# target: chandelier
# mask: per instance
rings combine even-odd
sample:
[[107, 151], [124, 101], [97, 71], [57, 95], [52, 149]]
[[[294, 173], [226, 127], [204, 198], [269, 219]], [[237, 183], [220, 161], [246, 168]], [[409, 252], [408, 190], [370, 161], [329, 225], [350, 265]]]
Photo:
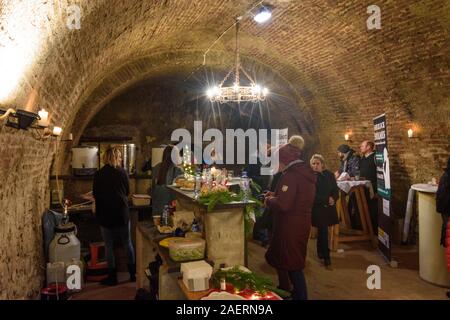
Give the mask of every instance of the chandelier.
[[[235, 66], [231, 69], [218, 86], [215, 86], [207, 90], [207, 96], [211, 102], [227, 103], [228, 102], [253, 102], [264, 101], [269, 92], [267, 88], [263, 88], [255, 82], [241, 66], [239, 52], [239, 22], [241, 17], [236, 18], [236, 37], [235, 60]], [[250, 83], [250, 85], [245, 86], [240, 84], [240, 70], [244, 74]], [[234, 76], [234, 83], [232, 83], [228, 86], [224, 85], [233, 74]]]

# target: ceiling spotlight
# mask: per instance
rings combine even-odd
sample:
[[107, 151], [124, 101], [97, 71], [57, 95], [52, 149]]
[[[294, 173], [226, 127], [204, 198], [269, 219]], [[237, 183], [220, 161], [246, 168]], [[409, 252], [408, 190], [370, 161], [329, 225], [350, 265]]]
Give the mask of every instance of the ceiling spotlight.
[[271, 9], [265, 6], [263, 6], [256, 14], [254, 17], [254, 20], [258, 23], [263, 23], [268, 21], [271, 17], [272, 16]]

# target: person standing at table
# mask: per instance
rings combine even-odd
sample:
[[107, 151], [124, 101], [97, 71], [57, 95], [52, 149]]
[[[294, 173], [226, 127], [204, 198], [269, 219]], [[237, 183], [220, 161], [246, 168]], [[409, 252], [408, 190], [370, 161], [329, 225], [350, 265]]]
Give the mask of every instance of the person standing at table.
[[[343, 144], [338, 147], [338, 155], [341, 161], [339, 169], [335, 172], [335, 176], [337, 180], [351, 180], [360, 175], [359, 162], [359, 158], [355, 151], [345, 144]], [[352, 228], [357, 229], [361, 229], [361, 223], [358, 212], [356, 197], [353, 192], [349, 197], [348, 204], [348, 209], [350, 217]], [[344, 171], [348, 175], [340, 177]]]
[[117, 285], [117, 276], [115, 259], [114, 254], [114, 240], [115, 236], [119, 236], [127, 252], [128, 264], [128, 268], [131, 282], [136, 281], [136, 276], [135, 253], [130, 235], [130, 225], [128, 201], [129, 189], [129, 184], [128, 177], [125, 171], [121, 166], [122, 156], [118, 148], [113, 147], [108, 149], [105, 153], [104, 158], [105, 165], [100, 170], [95, 173], [93, 184], [93, 195], [95, 199], [96, 213], [96, 217], [100, 225], [101, 232], [105, 245], [108, 268], [108, 277], [100, 282], [103, 285], [108, 285], [112, 286]]
[[[366, 140], [361, 143], [360, 148], [361, 157], [359, 163], [360, 173], [361, 179], [368, 180], [371, 182], [373, 190], [376, 195], [377, 191], [377, 169], [375, 160], [374, 143], [370, 141]], [[376, 196], [372, 199], [370, 199], [370, 192], [366, 187], [365, 193], [368, 204], [374, 235], [378, 234], [378, 200]]]
[[174, 147], [173, 145], [169, 145], [164, 148], [161, 164], [156, 165], [152, 173], [152, 215], [155, 216], [161, 215], [164, 209], [164, 206], [169, 204], [171, 201], [175, 200], [175, 196], [170, 192], [167, 186], [172, 184], [175, 178], [184, 172], [172, 162], [171, 154]]
[[340, 160], [340, 165], [338, 171], [335, 172], [336, 180], [343, 172], [347, 172], [349, 178], [353, 178], [359, 175], [359, 158], [355, 151], [345, 144], [343, 144], [338, 147], [338, 156]]
[[339, 223], [335, 204], [339, 196], [339, 192], [335, 177], [332, 172], [325, 169], [325, 161], [322, 155], [316, 154], [311, 157], [310, 164], [317, 176], [316, 192], [313, 209], [312, 210], [312, 225], [318, 229], [317, 244], [317, 252], [319, 259], [323, 260], [324, 264], [327, 269], [331, 270], [331, 261], [328, 243], [328, 227], [335, 225]]
[[[265, 256], [268, 264], [277, 269], [279, 277], [287, 274], [293, 286], [293, 300], [307, 300], [307, 290], [306, 281], [303, 273], [306, 257], [311, 224], [311, 213], [315, 196], [316, 176], [309, 165], [300, 159], [301, 151], [296, 145], [288, 143], [277, 150], [279, 157], [279, 171], [282, 172], [276, 187], [276, 191], [267, 193], [264, 202], [273, 215], [273, 227], [271, 240]], [[303, 140], [301, 136], [296, 136], [296, 141]]]

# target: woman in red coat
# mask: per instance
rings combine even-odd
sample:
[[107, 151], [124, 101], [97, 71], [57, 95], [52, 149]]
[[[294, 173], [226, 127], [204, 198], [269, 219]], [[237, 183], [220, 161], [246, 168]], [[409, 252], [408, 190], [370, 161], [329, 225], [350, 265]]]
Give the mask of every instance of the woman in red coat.
[[[277, 185], [275, 193], [267, 193], [265, 203], [273, 215], [273, 234], [266, 256], [267, 263], [277, 269], [279, 276], [287, 273], [293, 286], [293, 300], [307, 300], [307, 294], [306, 283], [303, 272], [305, 265], [306, 256], [311, 224], [311, 213], [315, 197], [316, 183], [316, 177], [309, 165], [300, 159], [301, 150], [290, 139], [290, 143], [283, 146], [279, 149], [279, 169], [282, 173]], [[297, 140], [303, 138], [295, 136]]]

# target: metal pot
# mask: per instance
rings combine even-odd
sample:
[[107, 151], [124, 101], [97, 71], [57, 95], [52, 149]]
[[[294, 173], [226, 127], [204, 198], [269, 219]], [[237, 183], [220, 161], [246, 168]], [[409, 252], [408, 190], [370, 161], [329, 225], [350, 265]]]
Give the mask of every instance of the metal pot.
[[95, 173], [98, 167], [98, 147], [82, 146], [80, 147], [76, 147], [72, 148], [72, 169], [74, 175], [91, 175]]

